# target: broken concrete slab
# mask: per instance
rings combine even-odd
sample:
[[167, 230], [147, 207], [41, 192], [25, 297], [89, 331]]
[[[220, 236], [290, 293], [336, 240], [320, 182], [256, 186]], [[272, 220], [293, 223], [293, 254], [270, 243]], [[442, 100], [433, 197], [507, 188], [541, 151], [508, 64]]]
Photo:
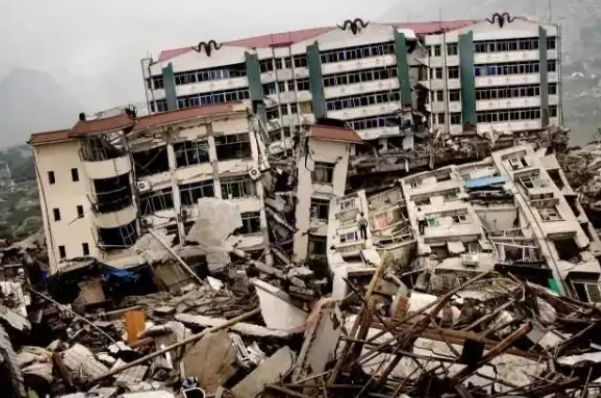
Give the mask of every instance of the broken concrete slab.
[[262, 392], [266, 384], [275, 383], [292, 368], [294, 361], [294, 354], [287, 345], [281, 348], [270, 357], [265, 360], [252, 372], [245, 378], [230, 390], [235, 398], [255, 398]]
[[291, 330], [303, 327], [307, 317], [307, 313], [294, 305], [289, 295], [281, 289], [260, 280], [254, 278], [253, 283], [256, 289], [259, 299], [261, 307], [261, 313], [267, 326], [273, 329], [282, 330]]
[[183, 361], [186, 377], [197, 377], [200, 387], [210, 394], [216, 392], [218, 388], [224, 384], [235, 372], [234, 364], [236, 363], [236, 350], [227, 332], [223, 330], [218, 332], [207, 334], [190, 349], [184, 356]]
[[[289, 331], [277, 330], [257, 325], [241, 322], [230, 327], [229, 329], [243, 335], [261, 338], [272, 337], [284, 339], [288, 339], [299, 331]], [[213, 327], [225, 324], [228, 320], [221, 318], [214, 318], [200, 315], [182, 314], [176, 314], [174, 318], [186, 325], [201, 327]]]

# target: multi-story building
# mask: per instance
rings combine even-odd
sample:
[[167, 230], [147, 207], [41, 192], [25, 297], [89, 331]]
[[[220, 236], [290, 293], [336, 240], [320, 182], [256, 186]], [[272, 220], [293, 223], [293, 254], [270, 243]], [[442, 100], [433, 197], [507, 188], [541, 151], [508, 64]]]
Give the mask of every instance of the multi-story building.
[[241, 211], [243, 225], [229, 239], [231, 245], [249, 252], [261, 251], [268, 245], [262, 183], [260, 177], [266, 161], [264, 145], [255, 130], [256, 121], [243, 103], [228, 103], [173, 111], [139, 118], [131, 111], [107, 118], [89, 120], [82, 114], [79, 121], [69, 130], [32, 134], [30, 141], [36, 165], [42, 212], [51, 269], [55, 271], [60, 268], [60, 263], [72, 258], [91, 256], [114, 266], [134, 265], [144, 262], [129, 250], [147, 228], [164, 229], [182, 242], [198, 214], [197, 200], [204, 197], [215, 197], [233, 201]]
[[424, 39], [428, 55], [418, 61], [428, 66], [429, 73], [422, 76], [420, 83], [429, 89], [430, 124], [435, 128], [460, 134], [466, 124], [477, 126], [477, 133], [535, 131], [551, 125], [561, 125], [561, 72], [559, 31], [557, 25], [543, 24], [520, 18], [503, 17], [498, 15], [490, 20], [481, 21], [460, 29], [450, 30], [428, 35]]
[[570, 295], [590, 302], [601, 302], [599, 293], [601, 242], [579, 204], [554, 156], [535, 151], [529, 144], [495, 152], [484, 161], [458, 166], [452, 166], [404, 178], [400, 182], [400, 187], [366, 198], [370, 204], [369, 215], [370, 235], [380, 253], [386, 252], [405, 271], [425, 271], [432, 274], [485, 272], [493, 270], [510, 273], [524, 279], [555, 289], [558, 293]]
[[479, 133], [498, 131], [536, 131], [561, 122], [560, 45], [557, 26], [506, 16], [493, 16], [492, 20], [394, 24], [365, 23], [361, 20], [347, 21], [341, 26], [310, 29], [219, 43], [207, 40], [197, 46], [163, 51], [155, 61], [147, 60], [144, 68], [148, 99], [152, 113], [236, 100], [251, 101], [267, 125], [270, 140], [276, 142], [292, 135], [300, 125], [312, 123], [325, 116], [345, 121], [374, 147], [380, 150], [397, 149], [412, 149], [412, 131], [425, 125], [429, 116], [431, 127], [453, 133], [460, 132], [467, 126], [476, 126]]

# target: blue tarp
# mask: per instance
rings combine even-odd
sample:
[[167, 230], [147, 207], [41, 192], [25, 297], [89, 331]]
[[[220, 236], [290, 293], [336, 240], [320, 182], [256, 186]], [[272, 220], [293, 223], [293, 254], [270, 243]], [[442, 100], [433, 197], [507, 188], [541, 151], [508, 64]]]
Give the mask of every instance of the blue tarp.
[[468, 189], [484, 187], [497, 184], [501, 184], [509, 181], [509, 177], [505, 176], [495, 176], [491, 177], [486, 177], [468, 180], [465, 183], [465, 187]]

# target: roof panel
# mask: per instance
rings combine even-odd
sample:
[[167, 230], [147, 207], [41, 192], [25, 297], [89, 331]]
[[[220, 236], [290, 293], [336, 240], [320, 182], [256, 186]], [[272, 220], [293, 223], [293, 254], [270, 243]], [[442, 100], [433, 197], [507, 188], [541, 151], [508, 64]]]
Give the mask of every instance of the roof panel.
[[311, 128], [308, 136], [315, 139], [329, 141], [341, 142], [358, 143], [362, 143], [363, 141], [359, 135], [353, 130], [349, 128], [335, 127], [331, 126], [319, 125], [315, 125], [311, 127]]

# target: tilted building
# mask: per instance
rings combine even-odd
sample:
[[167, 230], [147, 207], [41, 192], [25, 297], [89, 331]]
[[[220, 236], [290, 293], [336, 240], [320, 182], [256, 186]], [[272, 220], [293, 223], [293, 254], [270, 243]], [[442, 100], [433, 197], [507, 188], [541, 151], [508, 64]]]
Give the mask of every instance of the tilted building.
[[256, 121], [243, 103], [229, 103], [175, 111], [138, 118], [132, 111], [107, 118], [86, 120], [85, 115], [69, 130], [32, 134], [30, 141], [36, 165], [45, 235], [48, 243], [51, 270], [56, 271], [61, 267], [60, 263], [72, 258], [91, 256], [114, 266], [136, 265], [142, 262], [130, 249], [146, 229], [162, 229], [182, 243], [197, 214], [197, 201], [204, 197], [215, 197], [233, 201], [241, 212], [243, 226], [237, 230], [228, 243], [247, 252], [261, 254], [268, 243], [262, 184], [259, 178], [266, 164], [265, 148], [255, 129]]
[[[163, 51], [156, 60], [146, 60], [144, 68], [148, 100], [152, 113], [237, 100], [252, 102], [266, 124], [271, 142], [279, 142], [294, 135], [299, 125], [310, 124], [326, 116], [344, 121], [370, 144], [358, 149], [356, 154], [368, 154], [375, 150], [381, 155], [401, 151], [409, 152], [433, 130], [452, 135], [464, 132], [487, 137], [483, 145], [499, 140], [498, 134], [525, 134], [538, 132], [552, 125], [561, 126], [561, 83], [560, 40], [557, 26], [504, 15], [494, 15], [491, 20], [393, 24], [368, 23], [358, 19], [338, 26], [310, 29], [217, 43], [207, 38], [196, 46]], [[397, 169], [429, 164], [431, 156], [414, 154], [415, 159], [411, 158], [396, 162]], [[462, 149], [466, 158], [474, 158], [478, 149], [468, 143]]]
[[[601, 242], [579, 203], [554, 155], [546, 155], [544, 150], [535, 151], [531, 145], [521, 145], [493, 152], [492, 156], [480, 162], [447, 167], [401, 179], [399, 186], [377, 194], [367, 195], [370, 232], [368, 241], [355, 240], [354, 246], [363, 249], [367, 243], [376, 249], [381, 259], [389, 258], [400, 269], [402, 275], [421, 273], [430, 275], [453, 274], [471, 274], [490, 271], [508, 272], [519, 278], [549, 287], [559, 293], [591, 302], [601, 302], [599, 286], [601, 278]], [[356, 266], [345, 260], [343, 265], [349, 270]], [[340, 245], [331, 248], [344, 256]], [[360, 262], [367, 264], [364, 255]]]

